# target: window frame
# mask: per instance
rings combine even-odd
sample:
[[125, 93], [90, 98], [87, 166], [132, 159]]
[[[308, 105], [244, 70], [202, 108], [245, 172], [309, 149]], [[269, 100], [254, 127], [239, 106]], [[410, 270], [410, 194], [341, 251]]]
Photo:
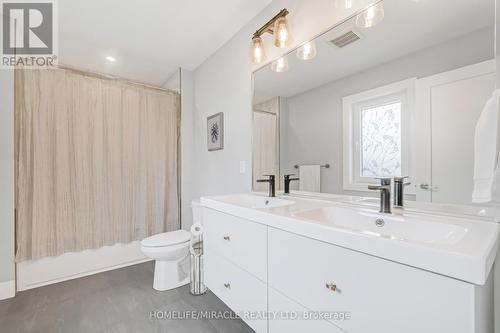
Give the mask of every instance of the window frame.
[[368, 191], [367, 186], [380, 182], [376, 178], [366, 177], [361, 177], [361, 113], [363, 109], [390, 104], [401, 100], [401, 172], [403, 176], [411, 176], [410, 171], [410, 154], [409, 150], [411, 133], [410, 132], [410, 119], [413, 115], [415, 107], [415, 91], [416, 77], [345, 97], [342, 99], [343, 105], [343, 189], [350, 191]]

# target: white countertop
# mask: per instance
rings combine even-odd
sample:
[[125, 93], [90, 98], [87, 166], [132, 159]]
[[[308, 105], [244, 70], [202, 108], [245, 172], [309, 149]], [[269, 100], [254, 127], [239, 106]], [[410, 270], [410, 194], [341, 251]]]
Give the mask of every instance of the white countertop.
[[[486, 282], [497, 253], [500, 224], [461, 214], [450, 215], [410, 210], [398, 211], [393, 214], [381, 214], [371, 205], [353, 205], [340, 200], [341, 196], [324, 200], [307, 198], [296, 196], [280, 196], [279, 199], [292, 201], [286, 206], [270, 208], [253, 208], [239, 198], [247, 196], [255, 196], [265, 200], [263, 194], [250, 194], [201, 197], [202, 206], [246, 219], [275, 228], [371, 255], [433, 272], [482, 286]], [[359, 218], [383, 218], [404, 233], [405, 223], [421, 234], [425, 234], [425, 229], [437, 226], [447, 226], [461, 231], [460, 239], [456, 241], [440, 242], [410, 240], [399, 237], [391, 237], [350, 227], [349, 221], [344, 221], [342, 226], [310, 218], [307, 212], [335, 206], [339, 212], [347, 213], [347, 219]]]

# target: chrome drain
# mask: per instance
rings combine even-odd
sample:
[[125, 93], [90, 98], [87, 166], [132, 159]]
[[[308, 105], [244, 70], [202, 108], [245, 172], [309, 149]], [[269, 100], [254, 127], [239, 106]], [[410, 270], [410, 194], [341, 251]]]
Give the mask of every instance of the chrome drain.
[[377, 218], [375, 221], [375, 225], [378, 227], [382, 227], [386, 224], [385, 223], [384, 219], [380, 218]]

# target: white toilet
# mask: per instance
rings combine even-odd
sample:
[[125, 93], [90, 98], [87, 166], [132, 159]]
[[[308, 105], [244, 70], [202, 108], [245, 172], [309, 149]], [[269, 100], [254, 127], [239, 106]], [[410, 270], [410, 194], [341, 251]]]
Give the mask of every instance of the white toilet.
[[[189, 283], [189, 258], [188, 258], [191, 235], [191, 233], [185, 230], [177, 230], [169, 232], [154, 235], [150, 237], [146, 238], [141, 241], [141, 250], [146, 256], [155, 260], [155, 264], [153, 288], [159, 291], [163, 291], [173, 289]], [[197, 201], [192, 203], [193, 212], [193, 216], [198, 219], [200, 215], [200, 205]]]
[[190, 232], [183, 230], [168, 232], [154, 235], [150, 237], [146, 238], [141, 241], [141, 249], [144, 255], [155, 260], [154, 280], [153, 287], [156, 290], [163, 291], [179, 287], [185, 284], [189, 283], [189, 264], [188, 259], [190, 236]]

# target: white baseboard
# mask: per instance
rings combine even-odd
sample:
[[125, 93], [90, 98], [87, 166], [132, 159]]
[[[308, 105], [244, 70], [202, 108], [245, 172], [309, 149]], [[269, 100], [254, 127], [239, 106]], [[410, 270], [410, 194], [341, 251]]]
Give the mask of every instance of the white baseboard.
[[143, 255], [140, 249], [140, 242], [136, 241], [128, 244], [116, 244], [112, 246], [106, 246], [98, 249], [88, 250], [76, 253], [66, 253], [57, 257], [50, 257], [34, 260], [21, 262], [17, 264], [17, 290], [20, 291], [30, 289], [64, 281], [94, 274], [140, 263], [152, 260]]
[[15, 295], [15, 280], [10, 280], [12, 281], [0, 282], [0, 300], [1, 300], [14, 297]]

